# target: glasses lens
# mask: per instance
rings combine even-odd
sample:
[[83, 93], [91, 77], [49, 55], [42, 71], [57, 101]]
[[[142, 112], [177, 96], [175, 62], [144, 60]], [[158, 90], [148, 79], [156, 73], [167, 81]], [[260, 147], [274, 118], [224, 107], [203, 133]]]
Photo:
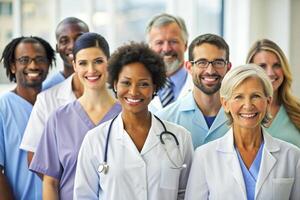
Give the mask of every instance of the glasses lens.
[[19, 57], [21, 58], [16, 59], [20, 64], [25, 65], [29, 64], [31, 61], [31, 59], [29, 57], [25, 56], [23, 57]]
[[213, 67], [218, 68], [223, 68], [224, 67], [226, 62], [222, 60], [216, 60], [212, 62]]
[[46, 64], [48, 62], [46, 57], [39, 56], [41, 57], [37, 57], [33, 60], [35, 60], [36, 64]]

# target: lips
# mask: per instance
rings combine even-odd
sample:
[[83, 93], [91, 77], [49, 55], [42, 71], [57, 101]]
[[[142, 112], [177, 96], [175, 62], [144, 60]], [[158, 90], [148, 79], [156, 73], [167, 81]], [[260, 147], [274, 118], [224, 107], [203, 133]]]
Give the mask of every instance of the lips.
[[139, 98], [131, 98], [125, 97], [125, 101], [130, 105], [138, 105], [139, 103], [143, 101], [143, 99]]
[[216, 75], [208, 75], [210, 76], [205, 75], [203, 76], [201, 76], [200, 79], [206, 83], [209, 84], [213, 84], [217, 82], [220, 78], [220, 76]]
[[240, 117], [244, 118], [249, 119], [256, 117], [258, 114], [259, 113], [240, 113], [240, 115], [239, 113]]

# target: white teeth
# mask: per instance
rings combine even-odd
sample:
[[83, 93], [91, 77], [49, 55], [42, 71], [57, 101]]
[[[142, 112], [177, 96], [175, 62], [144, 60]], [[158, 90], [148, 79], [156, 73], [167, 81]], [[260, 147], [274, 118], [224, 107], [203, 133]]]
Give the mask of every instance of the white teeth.
[[39, 75], [39, 73], [28, 73], [26, 74], [30, 77], [38, 77]]
[[203, 77], [203, 80], [209, 81], [213, 81], [217, 80], [217, 78], [209, 77]]
[[90, 76], [86, 77], [88, 80], [96, 80], [100, 77], [98, 76]]
[[254, 117], [255, 116], [257, 115], [255, 114], [240, 114], [241, 117], [250, 118]]
[[136, 103], [141, 101], [141, 99], [131, 99], [127, 98], [127, 102], [128, 101], [132, 103]]

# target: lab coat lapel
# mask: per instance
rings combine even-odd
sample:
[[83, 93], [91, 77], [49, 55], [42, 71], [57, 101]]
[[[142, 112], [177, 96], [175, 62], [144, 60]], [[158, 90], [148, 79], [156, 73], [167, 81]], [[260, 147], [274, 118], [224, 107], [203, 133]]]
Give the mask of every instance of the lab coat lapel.
[[274, 139], [264, 130], [263, 131], [264, 143], [264, 147], [262, 155], [261, 164], [260, 168], [257, 182], [255, 192], [255, 199], [256, 199], [258, 194], [259, 194], [261, 188], [267, 178], [270, 174], [271, 171], [274, 167], [277, 161], [277, 160], [272, 154], [272, 153], [280, 150], [280, 148]]
[[234, 144], [233, 135], [232, 129], [230, 129], [220, 141], [219, 139], [219, 142], [217, 146], [217, 150], [218, 152], [223, 154], [226, 153], [226, 156], [224, 156], [225, 160], [225, 162], [229, 168], [230, 173], [232, 173], [232, 175], [237, 183], [237, 184], [242, 192], [245, 200], [246, 198], [246, 189], [244, 181], [243, 176], [239, 162], [236, 152], [234, 148]]
[[160, 143], [159, 136], [162, 131], [163, 131], [163, 127], [160, 123], [154, 116], [152, 113], [151, 126], [151, 128], [150, 129], [144, 145], [141, 152], [142, 155], [145, 154]]

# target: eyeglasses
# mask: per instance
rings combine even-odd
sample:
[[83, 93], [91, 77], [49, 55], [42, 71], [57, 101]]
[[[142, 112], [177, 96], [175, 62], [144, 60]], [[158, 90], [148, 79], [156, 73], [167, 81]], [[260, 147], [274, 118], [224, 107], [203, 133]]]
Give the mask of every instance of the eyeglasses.
[[211, 61], [201, 59], [199, 60], [193, 61], [189, 61], [194, 65], [195, 65], [200, 68], [206, 68], [210, 65], [208, 64], [212, 64], [213, 67], [217, 69], [221, 69], [224, 68], [227, 63], [227, 61], [220, 59], [215, 60]]
[[16, 59], [16, 60], [19, 64], [27, 66], [27, 65], [31, 64], [32, 60], [33, 61], [38, 65], [48, 64], [48, 59], [46, 57], [42, 56], [38, 56], [34, 58], [31, 58], [27, 56], [23, 56], [21, 57]]

